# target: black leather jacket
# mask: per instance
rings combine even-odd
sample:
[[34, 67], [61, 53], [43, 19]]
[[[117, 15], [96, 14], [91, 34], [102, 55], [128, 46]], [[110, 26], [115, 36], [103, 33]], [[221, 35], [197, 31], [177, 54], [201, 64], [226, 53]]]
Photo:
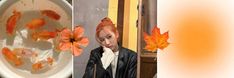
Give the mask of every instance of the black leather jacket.
[[[115, 78], [136, 78], [137, 68], [137, 55], [134, 51], [124, 48], [120, 46], [119, 47], [119, 53], [117, 66]], [[102, 47], [99, 47], [91, 51], [90, 57], [86, 67], [85, 73], [83, 77], [84, 78], [113, 78], [112, 73], [111, 65], [108, 66], [106, 70], [103, 68], [101, 60], [102, 54], [104, 52]]]

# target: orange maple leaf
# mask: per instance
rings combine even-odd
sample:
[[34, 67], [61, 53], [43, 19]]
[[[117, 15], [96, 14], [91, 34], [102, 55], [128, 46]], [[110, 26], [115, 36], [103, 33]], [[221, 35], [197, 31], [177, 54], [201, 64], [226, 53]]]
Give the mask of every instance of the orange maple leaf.
[[143, 33], [145, 44], [146, 42], [146, 46], [143, 48], [146, 49], [148, 51], [155, 52], [158, 48], [162, 50], [168, 46], [169, 44], [169, 42], [167, 41], [169, 37], [168, 35], [168, 31], [162, 34], [160, 33], [160, 29], [156, 26], [155, 25], [152, 31], [152, 35], [151, 36], [149, 35], [145, 32]]

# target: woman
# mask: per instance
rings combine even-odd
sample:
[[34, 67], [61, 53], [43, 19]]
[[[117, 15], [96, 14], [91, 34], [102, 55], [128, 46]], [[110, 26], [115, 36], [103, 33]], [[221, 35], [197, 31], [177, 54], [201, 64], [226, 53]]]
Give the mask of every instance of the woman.
[[116, 28], [112, 22], [109, 18], [104, 18], [104, 20], [103, 18], [98, 26], [97, 25], [96, 32], [96, 39], [97, 41], [101, 46], [91, 51], [90, 57], [88, 63], [86, 67], [86, 70], [84, 75], [83, 78], [136, 78], [137, 59], [137, 55], [136, 52], [133, 51], [123, 47], [120, 45], [118, 45], [118, 42], [119, 34]]

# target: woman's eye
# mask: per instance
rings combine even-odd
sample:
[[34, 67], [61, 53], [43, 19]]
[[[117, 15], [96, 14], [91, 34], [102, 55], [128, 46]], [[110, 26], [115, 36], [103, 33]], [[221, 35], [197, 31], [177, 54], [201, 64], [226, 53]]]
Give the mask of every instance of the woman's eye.
[[98, 39], [102, 42], [105, 40], [103, 39]]
[[113, 36], [110, 35], [106, 37], [108, 38], [106, 39], [109, 39]]

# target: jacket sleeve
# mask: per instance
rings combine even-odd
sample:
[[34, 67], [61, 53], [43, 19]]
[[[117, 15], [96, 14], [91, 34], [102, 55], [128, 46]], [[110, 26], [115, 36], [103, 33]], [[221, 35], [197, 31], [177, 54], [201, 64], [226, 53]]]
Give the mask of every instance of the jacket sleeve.
[[[100, 60], [97, 55], [97, 52], [96, 54], [94, 49], [93, 51], [91, 51], [90, 57], [87, 64], [85, 72], [83, 76], [83, 78], [101, 78], [105, 78], [106, 71], [102, 66], [99, 61], [100, 61]], [[95, 74], [95, 77], [94, 76]]]
[[129, 67], [127, 78], [136, 78], [137, 68], [137, 54], [135, 54], [130, 58]]
[[85, 72], [83, 76], [83, 78], [95, 78], [93, 76], [94, 72], [94, 68], [96, 59], [95, 58], [94, 51], [91, 51], [90, 57], [86, 66]]

